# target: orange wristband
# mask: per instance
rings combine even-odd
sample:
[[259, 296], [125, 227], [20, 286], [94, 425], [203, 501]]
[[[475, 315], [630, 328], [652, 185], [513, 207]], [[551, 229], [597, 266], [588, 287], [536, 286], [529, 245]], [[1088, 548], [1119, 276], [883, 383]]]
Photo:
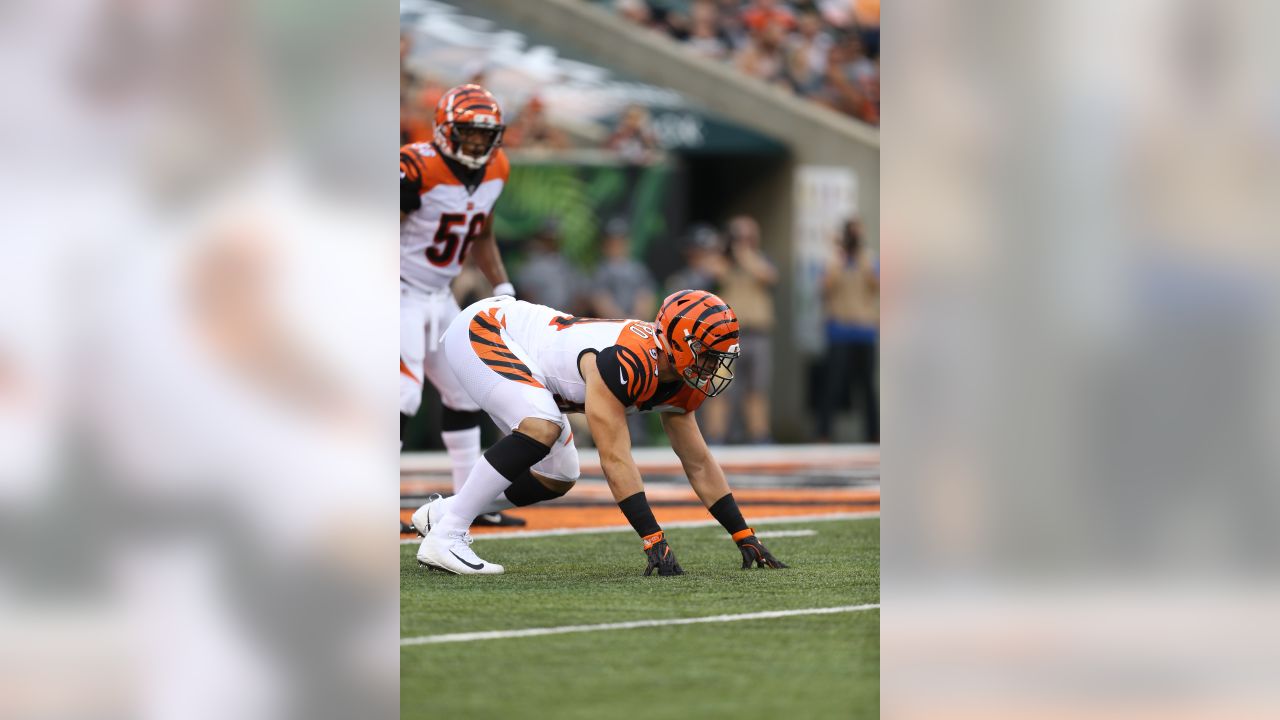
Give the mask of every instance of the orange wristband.
[[661, 530], [657, 532], [643, 537], [644, 547], [646, 551], [656, 544], [664, 540], [664, 534]]
[[736, 542], [740, 541], [755, 534], [752, 528], [749, 527], [739, 532], [731, 534], [732, 539]]

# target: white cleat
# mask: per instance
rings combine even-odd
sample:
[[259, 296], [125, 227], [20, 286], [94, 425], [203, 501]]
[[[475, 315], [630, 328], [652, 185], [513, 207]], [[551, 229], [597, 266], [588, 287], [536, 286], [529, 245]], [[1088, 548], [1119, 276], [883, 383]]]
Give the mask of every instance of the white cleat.
[[420, 536], [425, 536], [430, 532], [433, 525], [443, 518], [446, 510], [443, 496], [437, 493], [430, 496], [427, 502], [414, 513], [411, 519], [412, 524]]
[[469, 532], [462, 530], [445, 531], [438, 528], [425, 536], [417, 553], [419, 564], [457, 574], [502, 574], [504, 570], [503, 566], [482, 560], [469, 548], [473, 540]]

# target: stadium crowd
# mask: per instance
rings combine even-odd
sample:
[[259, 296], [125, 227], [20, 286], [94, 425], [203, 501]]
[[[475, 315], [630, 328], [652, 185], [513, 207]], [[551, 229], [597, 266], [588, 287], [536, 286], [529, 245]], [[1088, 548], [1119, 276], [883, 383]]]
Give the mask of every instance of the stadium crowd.
[[879, 0], [615, 0], [614, 6], [619, 14], [631, 22], [666, 34], [695, 54], [731, 63], [742, 72], [873, 125], [879, 125]]
[[[879, 126], [879, 0], [615, 0], [616, 11], [631, 22], [666, 34], [695, 54], [731, 63], [744, 73], [872, 125]], [[413, 42], [404, 34], [401, 39], [401, 144], [430, 141], [433, 109], [446, 87], [440, 79], [416, 74], [404, 63]], [[510, 149], [562, 150], [583, 144], [550, 122], [542, 99], [535, 95], [508, 115], [508, 127], [503, 144]], [[630, 162], [643, 163], [659, 149], [645, 107], [633, 106], [624, 111], [615, 129], [602, 143]], [[485, 85], [485, 67], [473, 68], [467, 81]]]

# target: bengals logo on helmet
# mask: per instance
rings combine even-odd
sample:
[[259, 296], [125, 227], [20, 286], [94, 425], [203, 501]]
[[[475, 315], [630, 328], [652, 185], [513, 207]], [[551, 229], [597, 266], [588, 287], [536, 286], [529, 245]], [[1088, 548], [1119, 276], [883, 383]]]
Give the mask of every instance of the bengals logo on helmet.
[[[477, 169], [484, 167], [501, 144], [505, 127], [501, 110], [494, 96], [481, 86], [474, 84], [465, 84], [450, 89], [441, 96], [435, 111], [434, 142], [441, 154], [470, 168]], [[467, 146], [478, 145], [483, 150], [468, 152]]]
[[730, 307], [716, 295], [702, 290], [683, 290], [668, 296], [661, 305], [657, 318], [657, 330], [667, 347], [670, 361], [686, 383], [711, 397], [721, 394], [733, 379], [732, 365], [740, 353], [738, 320]]

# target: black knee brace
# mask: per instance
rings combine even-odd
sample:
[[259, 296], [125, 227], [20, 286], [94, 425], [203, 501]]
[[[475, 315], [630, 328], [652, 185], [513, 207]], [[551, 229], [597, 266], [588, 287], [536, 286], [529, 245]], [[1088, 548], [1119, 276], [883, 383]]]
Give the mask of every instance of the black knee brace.
[[562, 497], [573, 484], [567, 482], [563, 490], [554, 490], [546, 486], [534, 477], [530, 472], [526, 471], [511, 483], [505, 492], [505, 497], [517, 507], [522, 507]]
[[444, 432], [465, 430], [475, 427], [479, 427], [484, 413], [480, 411], [462, 411], [453, 409], [442, 405], [441, 428]]
[[530, 468], [548, 455], [551, 448], [516, 430], [493, 445], [483, 456], [503, 477], [514, 483], [522, 474], [527, 474]]

